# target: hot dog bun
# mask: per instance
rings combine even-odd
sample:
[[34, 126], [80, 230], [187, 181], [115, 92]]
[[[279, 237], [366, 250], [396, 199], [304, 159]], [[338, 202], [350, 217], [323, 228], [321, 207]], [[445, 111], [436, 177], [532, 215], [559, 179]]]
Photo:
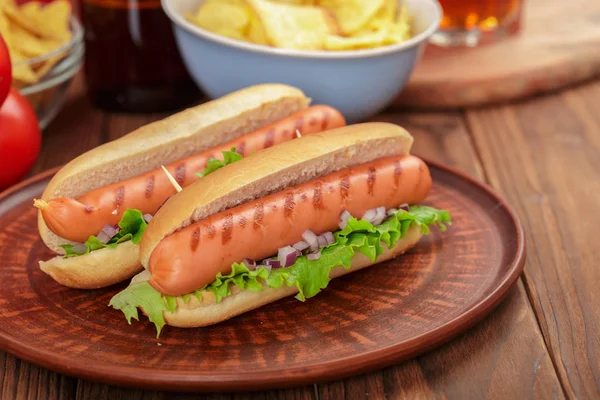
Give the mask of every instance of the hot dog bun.
[[158, 211], [145, 232], [140, 245], [140, 259], [143, 266], [147, 269], [152, 252], [163, 239], [177, 230], [208, 216], [249, 201], [342, 169], [385, 157], [409, 154], [413, 141], [412, 136], [404, 129], [396, 125], [385, 123], [367, 123], [330, 130], [327, 134], [314, 134], [264, 150], [250, 158], [242, 160], [193, 183], [175, 196]]
[[70, 258], [55, 257], [47, 261], [40, 261], [40, 269], [48, 274], [55, 280], [63, 285], [74, 288], [87, 289], [93, 289], [107, 286], [120, 282], [129, 278], [141, 269], [139, 261], [139, 246], [128, 240], [112, 249], [108, 248], [93, 251], [86, 255]]
[[[187, 304], [181, 297], [177, 297], [177, 308], [174, 313], [166, 312], [164, 318], [167, 324], [176, 327], [200, 327], [215, 324], [283, 298], [296, 294], [298, 290], [295, 286], [283, 286], [277, 289], [270, 288], [263, 284], [264, 289], [260, 292], [241, 290], [235, 286], [231, 288], [233, 294], [216, 303], [214, 295], [210, 292], [204, 292], [200, 303], [195, 296], [191, 296]], [[392, 249], [384, 248], [383, 253], [378, 258], [376, 263], [387, 261], [402, 254], [414, 246], [420, 239], [422, 235], [421, 228], [413, 225], [408, 231], [405, 237], [398, 241]], [[374, 265], [369, 258], [360, 253], [356, 253], [348, 270], [341, 266], [333, 269], [330, 275], [331, 279]], [[149, 276], [148, 271], [144, 271], [133, 279], [132, 283], [148, 280]]]
[[[66, 164], [52, 179], [41, 196], [42, 200], [64, 197], [75, 198], [91, 190], [136, 176], [182, 158], [214, 147], [281, 119], [309, 105], [310, 101], [299, 89], [279, 84], [265, 84], [244, 89], [204, 104], [191, 108], [162, 120], [146, 125], [123, 137], [95, 148]], [[69, 259], [56, 258], [39, 264], [41, 268], [61, 284], [76, 288], [93, 288], [104, 287], [130, 277], [140, 269], [137, 246], [129, 242], [112, 249], [104, 249]], [[38, 224], [40, 235], [47, 247], [59, 254], [65, 254], [60, 245], [74, 243], [58, 236], [49, 230], [39, 211]]]
[[[190, 155], [230, 141], [234, 138], [255, 130], [260, 127], [279, 120], [292, 113], [308, 106], [310, 100], [298, 89], [280, 84], [265, 84], [243, 89], [221, 98], [186, 110], [159, 121], [144, 126], [121, 138], [97, 147], [76, 158], [64, 166], [52, 179], [42, 194], [41, 199], [46, 200], [59, 197], [76, 197], [91, 190], [135, 176]], [[72, 243], [57, 236], [48, 229], [39, 212], [38, 227], [43, 241], [52, 250], [59, 254], [65, 254], [59, 245]]]

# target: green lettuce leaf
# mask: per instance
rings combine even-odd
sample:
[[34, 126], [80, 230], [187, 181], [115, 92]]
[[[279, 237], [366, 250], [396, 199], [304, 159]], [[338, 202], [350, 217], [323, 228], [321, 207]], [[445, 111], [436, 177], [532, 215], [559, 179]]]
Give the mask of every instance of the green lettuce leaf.
[[87, 249], [83, 252], [77, 252], [73, 250], [74, 246], [69, 244], [60, 246], [66, 251], [64, 258], [68, 258], [88, 254], [92, 251], [104, 248], [115, 248], [117, 244], [132, 240], [134, 244], [139, 244], [143, 234], [147, 227], [147, 224], [143, 218], [141, 211], [132, 209], [127, 209], [118, 224], [120, 230], [108, 243], [104, 244], [95, 236], [90, 236], [84, 244]]
[[218, 159], [211, 158], [207, 161], [207, 165], [203, 171], [194, 174], [199, 177], [204, 177], [221, 168], [237, 161], [241, 160], [243, 157], [242, 155], [237, 153], [235, 147], [232, 147], [230, 151], [222, 151], [223, 156], [224, 160], [222, 161]]
[[[356, 252], [364, 254], [374, 262], [384, 251], [382, 244], [389, 248], [394, 247], [399, 239], [403, 238], [412, 225], [418, 225], [424, 234], [430, 233], [430, 225], [438, 225], [441, 230], [445, 230], [447, 224], [451, 223], [449, 212], [425, 206], [412, 206], [409, 211], [399, 210], [385, 220], [382, 224], [375, 226], [365, 220], [350, 219], [345, 228], [334, 233], [335, 242], [321, 250], [321, 257], [317, 260], [310, 260], [305, 256], [298, 257], [295, 263], [288, 267], [268, 271], [262, 266], [251, 272], [244, 264], [233, 263], [231, 273], [225, 275], [219, 274], [212, 283], [183, 297], [184, 301], [189, 301], [190, 295], [195, 295], [202, 302], [202, 292], [213, 292], [218, 303], [231, 294], [231, 289], [234, 285], [243, 290], [262, 291], [265, 284], [271, 288], [278, 288], [283, 285], [296, 286], [298, 290], [297, 299], [303, 301], [314, 296], [329, 285], [331, 269], [340, 266], [349, 268]], [[175, 301], [169, 300], [151, 287], [146, 281], [130, 286], [118, 294], [111, 300], [110, 305], [124, 313], [130, 324], [131, 318], [138, 319], [137, 308], [143, 309], [155, 325], [159, 334], [164, 325], [163, 312], [174, 311]]]

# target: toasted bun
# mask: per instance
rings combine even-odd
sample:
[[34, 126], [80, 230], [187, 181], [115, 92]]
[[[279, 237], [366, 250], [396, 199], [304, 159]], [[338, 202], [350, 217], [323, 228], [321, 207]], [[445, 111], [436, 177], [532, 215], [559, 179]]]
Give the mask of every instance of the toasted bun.
[[[226, 96], [186, 110], [159, 121], [144, 126], [121, 138], [97, 147], [85, 153], [68, 163], [52, 178], [41, 197], [44, 200], [60, 197], [75, 198], [94, 189], [133, 177], [177, 160], [227, 142], [261, 127], [279, 120], [303, 108], [307, 107], [310, 101], [299, 89], [279, 84], [264, 84], [240, 90]], [[52, 250], [59, 254], [64, 254], [64, 250], [59, 246], [70, 242], [59, 237], [49, 230], [39, 212], [38, 214], [38, 228], [44, 243]]]
[[[162, 120], [146, 125], [119, 139], [100, 146], [78, 157], [64, 166], [51, 180], [42, 195], [42, 199], [46, 200], [58, 197], [77, 197], [91, 190], [142, 174], [160, 166], [219, 145], [281, 119], [309, 105], [310, 101], [299, 89], [279, 84], [265, 84], [244, 89], [210, 102], [191, 108]], [[75, 288], [97, 288], [107, 286], [129, 278], [141, 269], [139, 261], [139, 247], [127, 241], [113, 249], [97, 250], [86, 255], [67, 259], [57, 257], [45, 262], [40, 262], [40, 268], [61, 284]], [[73, 243], [59, 237], [49, 230], [39, 212], [38, 217], [38, 228], [43, 241], [50, 249], [59, 254], [65, 254], [60, 245]]]
[[413, 139], [407, 131], [396, 125], [385, 123], [366, 123], [331, 130], [324, 134], [315, 134], [284, 143], [237, 162], [195, 182], [169, 200], [158, 212], [151, 221], [140, 243], [140, 258], [143, 266], [147, 267], [151, 253], [161, 240], [173, 232], [194, 222], [213, 214], [249, 201], [342, 169], [384, 157], [409, 154]]
[[139, 246], [128, 240], [112, 249], [107, 248], [94, 251], [86, 255], [70, 258], [56, 257], [47, 261], [39, 262], [41, 270], [48, 274], [59, 283], [68, 287], [83, 289], [93, 289], [111, 285], [129, 278], [142, 269], [139, 260]]
[[[262, 292], [255, 292], [232, 287], [232, 294], [218, 303], [211, 292], [204, 292], [200, 303], [195, 296], [191, 296], [186, 304], [181, 297], [177, 297], [177, 310], [173, 313], [165, 313], [164, 318], [168, 325], [179, 327], [200, 327], [214, 324], [220, 322], [288, 296], [298, 293], [296, 286], [289, 287], [285, 285], [277, 289], [268, 288], [265, 284]], [[409, 229], [405, 237], [398, 241], [392, 250], [385, 248], [375, 263], [387, 261], [402, 254], [414, 246], [422, 236], [421, 228], [413, 224]], [[374, 265], [370, 259], [361, 253], [356, 253], [352, 260], [351, 268], [347, 269], [341, 266], [334, 268], [330, 274], [331, 279]], [[145, 271], [132, 282], [133, 283], [148, 279], [149, 274]]]

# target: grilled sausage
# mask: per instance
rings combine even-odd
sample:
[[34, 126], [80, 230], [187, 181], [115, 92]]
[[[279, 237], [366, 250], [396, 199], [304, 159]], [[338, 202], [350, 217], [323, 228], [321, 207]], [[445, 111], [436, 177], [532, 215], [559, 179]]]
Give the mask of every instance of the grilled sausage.
[[213, 215], [190, 225], [164, 238], [152, 252], [148, 268], [152, 275], [149, 281], [154, 288], [166, 295], [183, 295], [213, 282], [219, 272], [225, 274], [230, 272], [232, 263], [241, 261], [245, 258], [260, 260], [275, 254], [278, 248], [300, 241], [303, 232], [310, 229], [317, 234], [337, 229], [342, 211], [346, 210], [359, 219], [366, 210], [382, 206], [389, 208], [396, 207], [403, 203], [414, 204], [424, 200], [431, 187], [431, 177], [426, 164], [415, 156], [399, 156], [381, 159], [345, 169], [285, 190], [249, 202]]
[[[52, 232], [65, 239], [77, 242], [85, 242], [91, 235], [95, 235], [107, 224], [116, 225], [127, 208], [137, 209], [144, 213], [154, 214], [167, 198], [176, 192], [163, 172], [159, 168], [144, 174], [93, 190], [77, 198], [57, 198], [46, 201], [38, 200], [35, 204], [40, 210], [46, 224]], [[190, 156], [168, 165], [167, 169], [183, 188], [196, 179], [195, 173], [203, 170], [209, 158], [223, 159], [221, 152], [236, 147], [236, 151], [244, 156], [297, 137], [296, 130], [305, 135], [344, 126], [346, 122], [340, 112], [330, 106], [318, 105], [297, 112], [284, 119], [204, 152]]]

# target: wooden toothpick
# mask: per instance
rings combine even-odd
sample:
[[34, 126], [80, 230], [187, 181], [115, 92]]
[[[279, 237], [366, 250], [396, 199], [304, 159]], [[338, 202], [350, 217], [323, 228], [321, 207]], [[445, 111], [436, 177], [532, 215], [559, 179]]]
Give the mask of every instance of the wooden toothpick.
[[164, 172], [167, 176], [169, 180], [172, 185], [176, 190], [178, 192], [182, 191], [182, 187], [180, 186], [176, 180], [162, 164], [161, 167]]
[[302, 137], [302, 136], [299, 130], [297, 128], [296, 131], [295, 131], [298, 138], [301, 137]]

